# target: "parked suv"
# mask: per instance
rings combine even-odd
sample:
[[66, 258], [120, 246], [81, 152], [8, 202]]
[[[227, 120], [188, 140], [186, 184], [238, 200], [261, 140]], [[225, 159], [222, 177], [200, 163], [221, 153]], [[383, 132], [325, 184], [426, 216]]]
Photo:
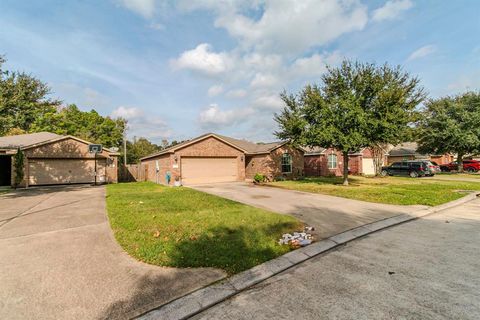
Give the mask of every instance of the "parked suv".
[[381, 175], [384, 176], [390, 175], [391, 176], [409, 176], [414, 178], [424, 176], [435, 176], [435, 169], [433, 165], [432, 165], [430, 161], [422, 160], [415, 160], [411, 161], [394, 162], [390, 166], [382, 167]]
[[[480, 170], [480, 161], [476, 160], [463, 160], [463, 170], [469, 172], [476, 172]], [[457, 171], [458, 169], [458, 163], [459, 162], [455, 161], [448, 164], [441, 165], [440, 167], [442, 171], [446, 172], [453, 171]]]

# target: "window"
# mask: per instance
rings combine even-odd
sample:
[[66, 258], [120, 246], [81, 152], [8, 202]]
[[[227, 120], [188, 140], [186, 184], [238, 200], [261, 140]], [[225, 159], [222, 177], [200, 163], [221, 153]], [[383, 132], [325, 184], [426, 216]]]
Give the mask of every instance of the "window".
[[284, 153], [282, 157], [281, 168], [282, 166], [282, 173], [291, 173], [292, 171], [292, 158], [290, 154], [286, 153]]
[[337, 155], [335, 154], [329, 154], [327, 158], [327, 163], [328, 169], [336, 169], [337, 167]]

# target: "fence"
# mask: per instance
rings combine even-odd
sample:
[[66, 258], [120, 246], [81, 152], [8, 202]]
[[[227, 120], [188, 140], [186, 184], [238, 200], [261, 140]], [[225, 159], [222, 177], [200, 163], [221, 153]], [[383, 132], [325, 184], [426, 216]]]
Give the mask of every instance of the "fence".
[[128, 165], [120, 165], [119, 168], [119, 182], [127, 182], [146, 181], [148, 177], [148, 165], [140, 164], [130, 164]]

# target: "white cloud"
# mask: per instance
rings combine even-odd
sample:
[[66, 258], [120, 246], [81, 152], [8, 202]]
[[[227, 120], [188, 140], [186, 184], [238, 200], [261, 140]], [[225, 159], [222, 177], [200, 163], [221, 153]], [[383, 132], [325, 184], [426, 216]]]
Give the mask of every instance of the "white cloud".
[[146, 115], [142, 109], [137, 107], [132, 107], [120, 106], [111, 113], [111, 117], [121, 117], [127, 120], [128, 125], [127, 130], [129, 138], [136, 136], [139, 137], [144, 137], [155, 141], [159, 141], [162, 139], [168, 138], [172, 136], [172, 131], [168, 125], [168, 123], [161, 118], [155, 115]]
[[272, 74], [256, 73], [254, 77], [250, 82], [250, 86], [254, 88], [258, 88], [273, 87], [279, 84], [279, 79], [275, 76]]
[[461, 93], [470, 90], [477, 90], [480, 86], [480, 71], [478, 72], [471, 73], [469, 74], [465, 74], [459, 77], [453, 82], [448, 85], [447, 88], [450, 93]]
[[398, 15], [414, 6], [410, 0], [391, 0], [386, 2], [383, 6], [373, 11], [372, 20], [377, 22], [394, 19], [398, 17]]
[[155, 0], [120, 0], [120, 4], [126, 8], [138, 14], [139, 14], [145, 18], [152, 18], [155, 12]]
[[235, 90], [231, 90], [226, 93], [225, 96], [229, 98], [242, 98], [246, 96], [247, 95], [247, 91], [243, 89], [233, 89]]
[[[217, 10], [217, 18], [215, 22], [215, 26], [224, 28], [234, 37], [238, 39], [243, 47], [254, 47], [258, 50], [266, 52], [287, 53], [298, 53], [315, 46], [323, 45], [345, 33], [363, 29], [368, 21], [367, 7], [355, 0], [349, 1], [326, 0], [322, 1], [315, 0], [289, 1], [267, 0], [262, 7], [263, 13], [257, 21], [241, 13], [246, 5], [236, 5], [212, 4], [212, 2], [202, 3], [206, 6]], [[256, 0], [249, 8], [259, 8]]]
[[276, 94], [262, 95], [256, 98], [253, 102], [253, 104], [256, 108], [261, 109], [269, 109], [275, 111], [277, 111], [281, 109], [284, 105], [284, 103], [280, 97], [278, 93]]
[[143, 112], [141, 109], [134, 107], [128, 107], [120, 106], [113, 111], [112, 114], [113, 117], [120, 117], [128, 120], [138, 118], [143, 116]]
[[310, 56], [297, 59], [294, 62], [290, 67], [290, 75], [298, 78], [302, 78], [315, 76], [319, 76], [326, 71], [326, 65], [336, 65], [341, 61], [342, 57], [338, 52], [333, 52], [332, 54], [328, 54], [322, 55], [316, 53]]
[[175, 69], [188, 69], [211, 76], [223, 73], [230, 68], [230, 59], [226, 52], [216, 53], [211, 51], [211, 47], [208, 43], [203, 43], [198, 45], [195, 49], [184, 51], [177, 59], [171, 60], [170, 64]]
[[213, 97], [218, 95], [222, 93], [224, 91], [223, 86], [219, 85], [213, 85], [215, 86], [211, 86], [208, 90], [208, 95], [209, 97]]
[[212, 129], [232, 125], [236, 123], [241, 122], [254, 112], [251, 108], [242, 108], [227, 110], [221, 110], [217, 104], [212, 104], [202, 111], [199, 116], [199, 121], [200, 125], [204, 128], [210, 128]]
[[408, 61], [409, 61], [425, 57], [435, 52], [436, 51], [436, 47], [433, 45], [426, 45], [418, 49], [411, 53], [407, 60]]

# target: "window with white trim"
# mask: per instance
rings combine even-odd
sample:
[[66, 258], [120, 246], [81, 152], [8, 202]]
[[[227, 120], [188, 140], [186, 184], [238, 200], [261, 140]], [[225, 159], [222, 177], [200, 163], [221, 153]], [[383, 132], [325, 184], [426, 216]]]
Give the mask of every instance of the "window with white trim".
[[335, 154], [329, 154], [327, 157], [327, 165], [328, 169], [336, 169], [338, 164], [337, 161], [337, 155]]
[[281, 165], [282, 173], [291, 173], [292, 171], [292, 158], [290, 154], [286, 153], [285, 152], [282, 156], [282, 160]]

